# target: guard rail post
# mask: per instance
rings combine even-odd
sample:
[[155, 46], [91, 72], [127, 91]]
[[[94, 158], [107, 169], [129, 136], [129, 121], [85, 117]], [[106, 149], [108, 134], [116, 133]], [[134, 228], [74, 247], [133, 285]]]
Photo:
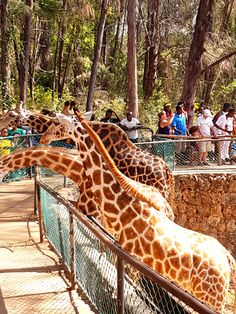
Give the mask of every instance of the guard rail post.
[[43, 241], [43, 237], [44, 233], [43, 226], [42, 211], [41, 198], [40, 187], [38, 183], [39, 171], [39, 169], [37, 165], [35, 168], [35, 175], [37, 195], [37, 201], [38, 207], [37, 205], [38, 213], [39, 228], [40, 238], [40, 243], [44, 242]]
[[71, 286], [71, 290], [74, 290], [76, 285], [76, 281], [75, 266], [75, 242], [74, 225], [74, 216], [70, 209], [69, 210], [69, 222], [70, 236], [69, 234], [70, 242], [70, 276]]
[[118, 255], [117, 258], [117, 313], [120, 314], [124, 314], [124, 262], [123, 258]]

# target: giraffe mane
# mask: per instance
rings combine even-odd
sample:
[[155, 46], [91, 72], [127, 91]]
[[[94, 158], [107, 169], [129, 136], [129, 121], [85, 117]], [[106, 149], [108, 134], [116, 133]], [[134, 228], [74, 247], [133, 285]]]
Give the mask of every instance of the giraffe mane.
[[123, 189], [132, 195], [139, 200], [149, 204], [151, 206], [160, 211], [160, 206], [159, 206], [154, 202], [147, 197], [142, 193], [141, 193], [136, 189], [135, 189], [129, 181], [128, 178], [119, 171], [114, 162], [111, 158], [109, 154], [104, 145], [99, 137], [85, 120], [82, 115], [78, 110], [75, 110], [75, 114], [78, 118], [84, 128], [93, 140], [99, 152], [102, 156], [108, 168], [113, 175], [114, 175], [116, 179]]

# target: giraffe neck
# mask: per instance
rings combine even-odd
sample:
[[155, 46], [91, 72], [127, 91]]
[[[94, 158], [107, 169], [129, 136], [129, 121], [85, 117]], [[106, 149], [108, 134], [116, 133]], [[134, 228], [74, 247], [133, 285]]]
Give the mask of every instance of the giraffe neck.
[[[96, 155], [96, 159], [99, 160], [99, 164], [103, 172], [104, 170], [104, 162], [110, 174], [112, 176], [115, 183], [120, 185], [122, 189], [128, 193], [134, 198], [138, 198], [141, 201], [146, 202], [153, 207], [159, 211], [161, 207], [158, 203], [156, 198], [152, 198], [139, 191], [139, 189], [142, 189], [143, 185], [128, 178], [118, 170], [114, 162], [105, 148], [104, 145], [93, 129], [91, 127], [83, 118], [81, 114], [76, 111], [76, 114], [87, 133], [88, 134], [83, 140], [84, 143], [89, 143], [89, 147], [87, 146], [87, 151], [84, 147], [79, 140], [80, 146], [80, 150], [83, 149], [83, 152], [88, 154], [89, 150], [94, 155], [96, 150], [97, 151]], [[74, 141], [78, 143], [78, 139], [77, 137], [79, 133], [75, 129], [75, 136]], [[166, 211], [170, 211], [172, 216], [173, 214], [172, 210], [169, 206], [167, 202], [164, 206], [170, 208]], [[163, 200], [160, 196], [159, 200], [160, 202]], [[89, 156], [86, 157], [90, 160]], [[103, 176], [102, 172], [100, 175]], [[143, 188], [146, 189], [146, 187]], [[157, 192], [157, 190], [154, 191]]]
[[83, 170], [81, 161], [78, 158], [77, 154], [66, 153], [63, 149], [58, 148], [42, 147], [34, 147], [32, 148], [20, 149], [16, 151], [10, 155], [0, 159], [0, 169], [2, 173], [6, 173], [14, 170], [37, 165], [46, 167], [51, 170], [53, 170], [69, 178], [74, 181], [78, 185], [80, 185], [82, 180], [82, 172]]

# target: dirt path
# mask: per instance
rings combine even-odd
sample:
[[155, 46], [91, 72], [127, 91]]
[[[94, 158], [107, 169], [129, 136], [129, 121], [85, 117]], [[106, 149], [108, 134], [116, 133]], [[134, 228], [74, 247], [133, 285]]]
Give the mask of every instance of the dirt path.
[[57, 255], [50, 249], [49, 244], [46, 240], [41, 244], [39, 242], [39, 230], [37, 222], [33, 214], [33, 205], [34, 201], [33, 190], [33, 182], [29, 180], [8, 183], [0, 185], [0, 313], [3, 314], [47, 313], [54, 314], [66, 313], [93, 314], [90, 308], [76, 292], [70, 292], [68, 288], [70, 286], [65, 274], [63, 267]]

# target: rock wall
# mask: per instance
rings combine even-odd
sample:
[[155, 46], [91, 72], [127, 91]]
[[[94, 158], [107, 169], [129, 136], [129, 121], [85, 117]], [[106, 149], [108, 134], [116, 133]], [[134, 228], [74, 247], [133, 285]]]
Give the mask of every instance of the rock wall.
[[226, 173], [228, 174], [181, 174], [175, 175], [175, 207], [176, 223], [182, 226], [217, 238], [227, 249], [231, 251], [236, 259], [236, 174]]

